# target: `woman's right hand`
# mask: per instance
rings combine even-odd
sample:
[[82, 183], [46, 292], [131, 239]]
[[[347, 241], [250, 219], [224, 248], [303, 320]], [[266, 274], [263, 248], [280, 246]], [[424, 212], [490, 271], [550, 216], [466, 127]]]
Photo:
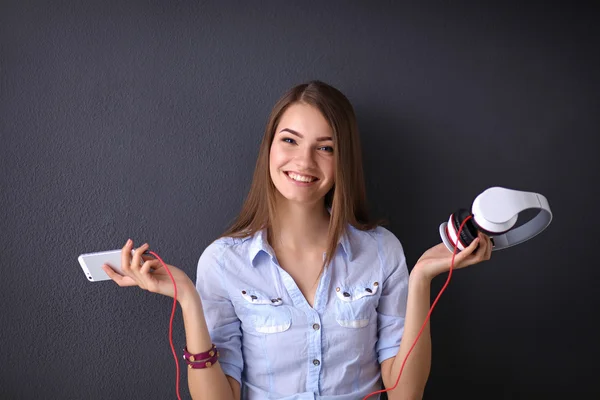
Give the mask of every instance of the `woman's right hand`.
[[[147, 291], [160, 294], [174, 298], [174, 289], [172, 280], [167, 271], [159, 260], [150, 255], [143, 255], [144, 252], [149, 249], [149, 245], [146, 243], [135, 250], [132, 256], [133, 243], [130, 238], [123, 247], [121, 254], [121, 269], [124, 275], [117, 273], [109, 266], [105, 264], [102, 268], [112, 280], [122, 287], [137, 286]], [[195, 286], [188, 276], [181, 270], [171, 265], [166, 264], [177, 286], [177, 300], [181, 302], [185, 298], [191, 295], [197, 294]]]

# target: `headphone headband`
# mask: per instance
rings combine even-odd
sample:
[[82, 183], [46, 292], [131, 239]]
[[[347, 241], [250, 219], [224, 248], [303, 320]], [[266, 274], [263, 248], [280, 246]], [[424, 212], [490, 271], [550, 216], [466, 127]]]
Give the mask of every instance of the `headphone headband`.
[[[485, 233], [493, 239], [494, 251], [510, 247], [526, 241], [541, 233], [550, 223], [553, 216], [547, 198], [537, 193], [521, 191], [499, 187], [492, 187], [483, 192], [475, 198], [471, 210], [473, 222], [477, 229]], [[459, 226], [448, 226], [448, 222], [444, 222], [439, 229], [443, 241], [450, 251], [454, 251], [454, 239]], [[513, 228], [516, 223], [520, 213], [530, 209], [538, 209], [539, 213], [532, 219], [517, 228]], [[459, 245], [460, 250], [464, 247]]]

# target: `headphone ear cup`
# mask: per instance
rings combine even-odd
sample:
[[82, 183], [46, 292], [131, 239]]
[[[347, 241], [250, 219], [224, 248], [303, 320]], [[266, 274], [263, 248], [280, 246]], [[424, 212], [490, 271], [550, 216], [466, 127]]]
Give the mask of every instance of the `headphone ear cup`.
[[504, 234], [511, 230], [512, 228], [502, 232], [495, 232], [489, 231], [483, 228], [476, 222], [475, 218], [471, 218], [469, 221], [469, 222], [473, 221], [473, 224], [477, 230], [485, 234], [486, 235], [491, 237], [499, 235]]
[[[472, 222], [473, 218], [470, 218], [465, 224], [460, 234], [460, 239], [463, 243], [465, 247], [469, 246], [478, 236], [478, 230], [475, 224]], [[453, 213], [453, 220], [455, 231], [458, 232], [463, 221], [465, 219], [471, 214], [467, 209], [459, 209], [457, 212]]]

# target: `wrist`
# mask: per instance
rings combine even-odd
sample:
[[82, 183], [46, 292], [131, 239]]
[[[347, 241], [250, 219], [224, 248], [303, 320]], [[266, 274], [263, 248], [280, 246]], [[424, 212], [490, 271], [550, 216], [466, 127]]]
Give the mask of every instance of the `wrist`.
[[178, 289], [179, 295], [177, 300], [182, 309], [192, 308], [200, 306], [200, 297], [193, 282], [190, 280], [182, 284]]
[[427, 271], [417, 262], [417, 263], [413, 268], [410, 274], [409, 279], [409, 283], [423, 284], [430, 285], [435, 275], [434, 275]]

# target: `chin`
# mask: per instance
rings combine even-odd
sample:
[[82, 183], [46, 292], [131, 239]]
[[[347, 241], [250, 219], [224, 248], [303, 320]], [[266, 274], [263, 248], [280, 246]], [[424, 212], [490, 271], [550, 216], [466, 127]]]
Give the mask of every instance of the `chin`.
[[296, 193], [290, 193], [290, 191], [284, 191], [278, 190], [279, 196], [283, 201], [295, 204], [296, 205], [308, 206], [312, 206], [320, 202], [324, 202], [324, 196], [326, 195], [320, 196], [316, 195], [306, 196], [299, 195]]
[[282, 196], [283, 200], [297, 205], [301, 205], [310, 206], [315, 204], [324, 199], [322, 198], [315, 198], [311, 197], [309, 198], [299, 196], [289, 195], [282, 194]]

